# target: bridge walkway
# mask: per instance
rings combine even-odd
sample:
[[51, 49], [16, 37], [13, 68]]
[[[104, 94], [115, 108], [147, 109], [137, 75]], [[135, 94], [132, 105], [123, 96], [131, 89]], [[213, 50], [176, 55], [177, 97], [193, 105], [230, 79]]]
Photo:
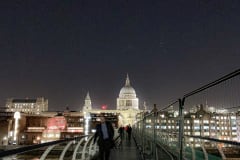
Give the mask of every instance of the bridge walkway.
[[140, 160], [141, 158], [138, 150], [137, 149], [136, 145], [132, 137], [130, 141], [124, 138], [122, 142], [122, 145], [117, 146], [116, 148], [112, 149], [110, 157], [110, 160]]

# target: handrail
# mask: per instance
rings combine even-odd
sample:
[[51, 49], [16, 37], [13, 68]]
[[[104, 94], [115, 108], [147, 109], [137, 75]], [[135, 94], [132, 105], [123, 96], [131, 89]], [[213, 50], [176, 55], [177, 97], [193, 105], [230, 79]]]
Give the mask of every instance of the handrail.
[[26, 146], [19, 148], [17, 148], [13, 149], [0, 152], [0, 157], [4, 157], [17, 154], [22, 153], [36, 149], [38, 149], [44, 147], [53, 145], [58, 144], [69, 141], [74, 140], [80, 139], [87, 136], [85, 136], [85, 135], [83, 136], [71, 138], [68, 138], [60, 140], [48, 142], [34, 145]]
[[161, 147], [163, 151], [164, 149], [165, 154], [166, 152], [167, 154], [171, 159], [172, 160], [174, 160], [173, 156], [159, 143], [157, 143], [159, 147]]
[[179, 102], [178, 100], [177, 100], [173, 102], [166, 107], [159, 110], [158, 112], [164, 111], [165, 110], [170, 107]]
[[66, 152], [73, 143], [73, 141], [70, 141], [67, 145], [67, 147], [66, 145], [60, 156], [59, 160], [63, 160], [64, 157]]
[[94, 136], [92, 135], [93, 136], [89, 137], [87, 141], [84, 145], [82, 152], [81, 159], [84, 160], [85, 160], [85, 157], [87, 146], [91, 141], [93, 141]]
[[84, 139], [81, 139], [78, 143], [74, 150], [72, 158], [72, 160], [76, 160], [77, 152], [80, 146], [84, 141]]
[[48, 150], [44, 150], [46, 151], [41, 155], [40, 160], [45, 160], [47, 156], [50, 152], [56, 145], [51, 145], [53, 146], [50, 146], [46, 149]]
[[236, 70], [235, 71], [228, 74], [216, 80], [201, 87], [191, 92], [184, 95], [183, 98], [186, 98], [200, 92], [216, 85], [233, 77], [240, 74], [240, 69]]
[[196, 138], [199, 139], [212, 141], [220, 143], [223, 143], [233, 145], [240, 146], [240, 142], [234, 141], [222, 140], [214, 138], [207, 137], [197, 136], [183, 135], [186, 137]]

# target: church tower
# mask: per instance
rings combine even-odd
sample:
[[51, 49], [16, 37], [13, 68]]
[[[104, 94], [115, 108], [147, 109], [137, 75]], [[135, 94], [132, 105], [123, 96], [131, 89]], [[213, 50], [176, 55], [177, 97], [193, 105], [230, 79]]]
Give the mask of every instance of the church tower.
[[119, 96], [119, 98], [117, 98], [117, 110], [126, 110], [133, 109], [138, 110], [139, 108], [139, 101], [137, 97], [136, 98], [136, 93], [134, 88], [130, 85], [130, 80], [128, 74], [127, 75], [125, 85], [120, 91]]
[[89, 93], [88, 91], [85, 99], [85, 103], [83, 107], [83, 111], [88, 110], [92, 110], [92, 106], [91, 99], [89, 95]]

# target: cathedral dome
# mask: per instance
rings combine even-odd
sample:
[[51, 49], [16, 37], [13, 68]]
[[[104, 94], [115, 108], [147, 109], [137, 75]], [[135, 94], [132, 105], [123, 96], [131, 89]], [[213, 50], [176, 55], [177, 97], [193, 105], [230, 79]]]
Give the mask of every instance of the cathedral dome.
[[130, 85], [130, 81], [128, 75], [127, 76], [126, 82], [124, 87], [120, 90], [119, 97], [124, 98], [131, 98], [129, 97], [133, 98], [136, 97], [136, 93], [134, 88]]
[[129, 86], [125, 86], [120, 90], [120, 94], [118, 95], [126, 95], [127, 93], [127, 95], [131, 94], [132, 95], [136, 95], [136, 93], [133, 87]]

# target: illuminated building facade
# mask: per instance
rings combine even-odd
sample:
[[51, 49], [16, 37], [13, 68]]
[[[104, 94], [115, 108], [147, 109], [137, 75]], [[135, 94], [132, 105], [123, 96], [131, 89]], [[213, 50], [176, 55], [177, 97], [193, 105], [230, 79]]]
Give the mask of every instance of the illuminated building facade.
[[28, 137], [28, 142], [33, 140], [34, 143], [40, 143], [47, 142], [60, 139], [74, 137], [79, 136], [84, 134], [84, 129], [83, 114], [80, 112], [65, 112], [61, 113], [51, 112], [46, 112], [41, 114], [41, 116], [28, 116], [27, 119], [26, 132], [22, 134], [27, 135], [24, 137]]
[[88, 92], [85, 98], [85, 102], [83, 108], [84, 111], [92, 110], [92, 106], [91, 99], [89, 93], [90, 92]]
[[200, 105], [200, 107], [198, 111], [194, 113], [189, 113], [185, 115], [185, 119], [184, 124], [185, 125], [184, 132], [187, 135], [191, 135], [202, 136], [220, 139], [225, 140], [237, 141], [237, 129], [238, 127], [236, 121], [237, 117], [238, 117], [236, 113], [228, 112], [225, 111], [223, 112], [220, 111], [214, 112], [207, 111], [207, 109], [204, 109], [203, 105]]
[[14, 98], [7, 99], [6, 105], [5, 107], [5, 111], [8, 112], [21, 112], [31, 114], [39, 114], [44, 111], [48, 111], [48, 100], [43, 98], [44, 97], [39, 97], [41, 98], [31, 99], [12, 99]]
[[12, 136], [13, 138], [13, 132], [10, 133], [11, 130], [13, 130], [14, 120], [14, 113], [10, 112], [0, 112], [0, 131], [1, 129], [0, 135], [0, 139], [3, 145], [7, 145], [8, 143], [9, 137]]
[[17, 142], [14, 142], [15, 126], [14, 112], [0, 112], [1, 117], [0, 120], [0, 136], [2, 143], [6, 144], [14, 144], [12, 143], [21, 144], [33, 144], [51, 141], [60, 139], [64, 138], [68, 138], [83, 135], [84, 133], [84, 120], [82, 112], [74, 112], [66, 111], [61, 113], [55, 112], [43, 112], [39, 115], [35, 115], [31, 114], [21, 113], [21, 117], [18, 119], [17, 138], [16, 137]]
[[[100, 114], [102, 112], [115, 115], [118, 115], [118, 125], [121, 126], [131, 125], [135, 123], [136, 121], [136, 115], [141, 112], [143, 111], [139, 109], [139, 101], [136, 95], [135, 89], [130, 85], [130, 80], [128, 74], [126, 80], [126, 81], [124, 86], [122, 87], [120, 91], [119, 96], [117, 99], [117, 103], [116, 110], [107, 110], [105, 106], [102, 107], [102, 110], [92, 108], [91, 101], [89, 94], [88, 92], [87, 95], [85, 99], [85, 103], [83, 107], [83, 111], [85, 114], [86, 115]], [[85, 118], [86, 120], [89, 118]]]
[[119, 95], [119, 97], [117, 99], [117, 110], [126, 110], [133, 109], [138, 110], [139, 108], [139, 101], [137, 97], [136, 98], [136, 93], [134, 88], [130, 85], [130, 80], [128, 75], [127, 74], [126, 83], [125, 81], [125, 86], [121, 88]]
[[[186, 112], [184, 115], [184, 135], [188, 135], [199, 136], [214, 138], [223, 140], [238, 141], [240, 140], [240, 134], [239, 136], [240, 126], [240, 116], [239, 112], [235, 113], [223, 111], [225, 112], [223, 112], [219, 110], [215, 112], [212, 112], [206, 108], [205, 109], [203, 105], [200, 105], [196, 111], [192, 112]], [[158, 121], [159, 126], [156, 127], [163, 133], [178, 133], [179, 129], [178, 124], [179, 126], [178, 112], [173, 110], [169, 111], [163, 111], [158, 113]], [[198, 143], [193, 142], [193, 139], [190, 139], [191, 142], [187, 142], [192, 144], [195, 146], [200, 146], [200, 144]], [[151, 126], [151, 120], [150, 120], [145, 123], [149, 123], [150, 124], [146, 126]]]

